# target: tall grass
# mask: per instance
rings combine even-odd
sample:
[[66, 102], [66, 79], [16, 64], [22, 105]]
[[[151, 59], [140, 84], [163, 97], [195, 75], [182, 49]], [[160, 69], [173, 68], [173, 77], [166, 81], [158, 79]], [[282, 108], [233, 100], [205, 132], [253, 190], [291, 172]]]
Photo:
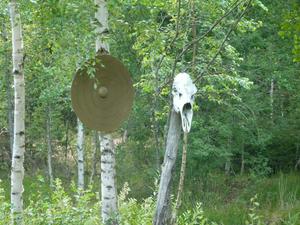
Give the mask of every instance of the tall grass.
[[[205, 186], [200, 179], [185, 186], [184, 203], [178, 218], [178, 225], [185, 225], [202, 224], [211, 225], [215, 224], [222, 225], [244, 225], [248, 224], [257, 225], [261, 224], [296, 225], [300, 225], [300, 175], [295, 173], [285, 174], [282, 173], [272, 177], [256, 178], [226, 176], [222, 174], [212, 174], [206, 177]], [[66, 181], [56, 180], [54, 188], [50, 189], [47, 182], [43, 178], [43, 176], [34, 176], [25, 178], [25, 210], [24, 212], [26, 224], [32, 225], [53, 224], [86, 224], [101, 224], [100, 211], [100, 206], [98, 194], [93, 187], [89, 187], [85, 192], [78, 192], [74, 183], [70, 183]], [[139, 199], [133, 198], [129, 187], [126, 183], [119, 195], [120, 224], [133, 225], [151, 225], [155, 207], [155, 194], [143, 199]], [[10, 210], [9, 197], [9, 182], [0, 182], [0, 225], [9, 224], [9, 216]]]
[[250, 201], [253, 196], [257, 195], [256, 202], [260, 203], [256, 210], [257, 214], [261, 216], [261, 220], [266, 224], [289, 224], [300, 225], [300, 175], [296, 173], [280, 173], [271, 177], [228, 176], [221, 174], [212, 174], [205, 177], [205, 181], [199, 179], [187, 185], [184, 197], [185, 201], [185, 209], [193, 207], [195, 199], [200, 200], [203, 204], [205, 216], [219, 224], [238, 225], [243, 225], [249, 216], [250, 205]]

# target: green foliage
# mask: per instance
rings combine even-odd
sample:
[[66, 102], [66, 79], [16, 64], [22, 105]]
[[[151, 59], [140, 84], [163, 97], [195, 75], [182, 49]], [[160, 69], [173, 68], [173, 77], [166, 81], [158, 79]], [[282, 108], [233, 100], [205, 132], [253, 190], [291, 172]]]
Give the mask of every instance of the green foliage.
[[100, 208], [98, 203], [92, 203], [95, 198], [95, 194], [89, 189], [84, 191], [77, 191], [74, 184], [73, 185], [72, 197], [65, 191], [60, 180], [56, 178], [55, 183], [55, 187], [52, 193], [48, 197], [43, 196], [41, 193], [37, 193], [36, 200], [35, 201], [31, 200], [24, 213], [25, 217], [25, 223], [36, 224], [99, 224], [99, 216]]
[[137, 225], [141, 224], [150, 225], [152, 224], [152, 218], [155, 207], [155, 201], [153, 197], [149, 197], [145, 199], [140, 203], [135, 199], [133, 198], [127, 198], [127, 197], [129, 193], [130, 189], [127, 183], [125, 183], [119, 197], [119, 203], [120, 221], [122, 225]]
[[246, 225], [261, 225], [263, 224], [261, 220], [261, 218], [258, 214], [257, 216], [257, 208], [259, 207], [259, 203], [257, 201], [257, 195], [256, 195], [250, 199], [250, 206], [248, 215], [248, 219], [246, 221]]
[[[202, 181], [194, 181], [193, 184], [186, 184], [182, 208], [179, 212], [178, 219], [178, 225], [204, 224], [207, 225], [226, 224], [230, 225], [235, 224], [266, 224], [270, 223], [279, 224], [297, 225], [300, 221], [299, 212], [300, 207], [299, 200], [300, 199], [299, 176], [292, 173], [290, 174], [283, 174], [269, 178], [256, 178], [249, 181], [249, 177], [235, 177], [231, 179], [227, 176], [219, 174], [212, 174]], [[25, 190], [26, 196], [24, 216], [27, 224], [83, 224], [87, 225], [97, 224], [101, 225], [100, 220], [100, 204], [97, 192], [91, 191], [91, 187], [84, 191], [77, 191], [74, 182], [56, 180], [53, 189], [49, 189], [45, 192], [45, 181], [40, 175], [37, 177], [26, 177]], [[118, 206], [120, 213], [118, 217], [120, 224], [125, 225], [151, 225], [155, 206], [155, 195], [138, 200], [129, 196], [131, 191], [126, 182], [119, 194]], [[3, 225], [9, 224], [10, 216], [10, 209], [9, 198], [5, 196], [8, 190], [9, 184], [1, 183], [0, 196], [0, 224]], [[203, 204], [199, 203], [200, 199]]]
[[292, 10], [286, 10], [284, 16], [284, 20], [281, 25], [281, 30], [278, 32], [280, 36], [292, 39], [294, 43], [293, 49], [294, 57], [294, 61], [296, 62], [300, 62], [300, 17], [299, 15], [300, 5], [299, 1], [292, 0], [294, 1], [288, 1], [289, 6]]
[[[295, 168], [300, 157], [300, 121], [299, 86], [299, 2], [294, 0], [265, 1], [253, 0], [250, 9], [238, 24], [216, 57], [220, 46], [228, 30], [245, 7], [242, 3], [204, 38], [178, 57], [184, 48], [207, 31], [230, 7], [235, 1], [210, 0], [206, 1], [181, 1], [181, 7], [178, 12], [178, 1], [144, 0], [115, 0], [108, 1], [110, 33], [108, 37], [111, 53], [122, 61], [131, 73], [136, 91], [136, 98], [130, 118], [114, 136], [119, 137], [124, 131], [128, 137], [126, 142], [117, 147], [117, 174], [118, 188], [128, 181], [132, 191], [126, 185], [120, 196], [120, 221], [124, 224], [151, 224], [155, 201], [151, 194], [156, 190], [152, 181], [158, 178], [163, 156], [168, 121], [170, 85], [175, 73], [185, 71], [195, 78], [202, 74], [196, 82], [199, 91], [195, 103], [192, 130], [189, 136], [186, 184], [182, 211], [178, 219], [181, 224], [209, 224], [215, 221], [219, 224], [244, 224], [247, 219], [249, 224], [269, 223], [299, 224], [299, 175], [270, 176], [280, 171], [289, 171]], [[46, 170], [46, 119], [50, 114], [53, 151], [54, 176], [69, 180], [75, 179], [75, 159], [76, 117], [71, 108], [70, 87], [73, 75], [77, 68], [84, 66], [93, 74], [92, 64], [84, 64], [94, 56], [96, 33], [93, 26], [97, 23], [94, 19], [95, 6], [93, 0], [31, 0], [20, 0], [25, 49], [26, 109], [26, 153], [25, 162], [26, 172], [30, 175], [36, 170]], [[57, 181], [53, 192], [42, 174], [36, 179], [25, 177], [25, 188], [24, 197], [26, 208], [25, 214], [28, 224], [84, 224], [98, 224], [99, 206], [97, 198], [90, 189], [80, 194], [74, 189]], [[0, 3], [1, 38], [0, 43], [0, 72], [0, 126], [1, 170], [8, 174], [10, 165], [7, 137], [1, 134], [8, 130], [6, 88], [6, 75], [11, 69], [10, 25], [7, 7], [8, 0]], [[86, 128], [86, 174], [90, 175], [92, 160], [91, 132]], [[0, 223], [8, 224], [9, 216], [8, 198], [0, 197]], [[174, 176], [177, 182], [180, 161], [178, 159]], [[249, 207], [249, 200], [257, 193], [258, 198], [252, 200]], [[5, 176], [4, 184], [9, 184], [9, 179]], [[5, 196], [9, 195], [9, 188], [5, 188]], [[8, 38], [2, 37], [6, 28]], [[273, 96], [271, 96], [271, 82], [273, 82]], [[228, 176], [223, 175], [227, 166]], [[216, 56], [215, 61], [210, 65], [211, 59]], [[182, 156], [180, 145], [178, 158]], [[260, 208], [254, 205], [260, 201]], [[240, 173], [247, 174], [239, 178]], [[92, 189], [97, 189], [97, 183]]]
[[10, 205], [5, 197], [5, 195], [4, 190], [2, 185], [2, 181], [0, 179], [0, 213], [0, 223], [4, 225], [5, 224], [9, 224], [10, 222]]
[[[57, 179], [55, 181], [54, 190], [47, 196], [36, 193], [34, 194], [36, 199], [35, 201], [31, 200], [24, 213], [25, 223], [34, 225], [43, 224], [66, 224], [70, 225], [75, 224], [90, 225], [103, 224], [98, 221], [100, 221], [100, 208], [99, 199], [96, 199], [94, 194], [88, 189], [84, 191], [80, 191], [76, 190], [75, 185], [71, 185], [72, 193], [67, 193], [62, 186], [61, 180]], [[135, 199], [127, 198], [130, 189], [126, 183], [120, 193], [119, 200], [119, 208], [120, 214], [119, 216], [120, 224], [125, 225], [152, 225], [152, 218], [155, 207], [155, 202], [153, 197], [146, 198], [140, 203]], [[179, 225], [192, 224], [206, 224], [207, 219], [203, 215], [203, 211], [200, 204], [192, 211], [185, 212], [179, 219]], [[0, 205], [1, 209], [0, 216], [1, 219], [0, 224], [8, 224], [10, 219], [9, 214], [9, 205], [3, 197], [3, 190], [0, 188]]]
[[197, 203], [193, 210], [188, 210], [181, 215], [178, 219], [178, 224], [182, 224], [182, 225], [186, 224], [193, 225], [209, 225], [207, 224], [213, 225], [217, 225], [217, 223], [213, 222], [209, 222], [207, 218], [204, 216], [204, 212], [201, 204], [199, 203]]
[[[154, 178], [162, 160], [169, 106], [170, 83], [174, 74], [183, 71], [189, 72], [194, 79], [202, 73], [202, 77], [196, 83], [199, 91], [196, 99], [194, 120], [190, 139], [189, 170], [199, 174], [217, 169], [222, 171], [226, 163], [231, 162], [231, 172], [238, 174], [241, 167], [241, 158], [244, 157], [245, 172], [255, 175], [265, 176], [280, 169], [289, 169], [293, 167], [300, 156], [296, 151], [297, 143], [300, 143], [299, 128], [298, 77], [299, 65], [292, 62], [291, 49], [288, 35], [284, 41], [277, 33], [285, 30], [285, 25], [296, 14], [298, 5], [291, 0], [281, 2], [283, 6], [272, 1], [252, 1], [251, 9], [239, 23], [215, 59], [214, 63], [209, 66], [210, 61], [216, 54], [229, 28], [245, 7], [242, 3], [205, 37], [178, 58], [178, 54], [195, 38], [204, 34], [220, 16], [224, 14], [235, 1], [221, 1], [211, 0], [204, 3], [195, 1], [194, 10], [191, 1], [183, 2], [178, 10], [177, 1], [139, 1], [115, 0], [108, 3], [110, 14], [110, 32], [109, 39], [111, 54], [119, 58], [128, 68], [132, 75], [136, 90], [136, 97], [131, 117], [120, 130], [128, 132], [129, 140], [121, 149], [119, 168], [128, 168], [129, 170], [119, 169], [121, 180], [125, 176], [122, 171], [131, 171], [135, 174], [129, 182], [133, 189], [136, 183], [139, 190], [144, 180]], [[25, 163], [39, 162], [37, 166], [43, 170], [46, 154], [46, 119], [49, 113], [51, 117], [51, 125], [53, 152], [56, 162], [68, 161], [74, 166], [73, 147], [75, 135], [76, 119], [71, 107], [70, 94], [70, 85], [74, 72], [95, 54], [94, 43], [97, 35], [94, 30], [94, 15], [95, 7], [92, 0], [77, 1], [19, 1], [22, 17], [25, 50], [26, 108], [27, 159]], [[2, 4], [0, 10], [0, 18], [9, 34], [10, 26], [6, 6]], [[0, 105], [0, 126], [7, 130], [6, 103]], [[10, 42], [1, 38], [0, 53], [10, 53]], [[6, 102], [4, 79], [1, 75], [0, 80], [0, 102]], [[273, 108], [271, 109], [269, 91], [272, 78], [274, 82]], [[9, 63], [1, 58], [1, 71], [9, 71]], [[146, 171], [140, 177], [136, 171]], [[288, 28], [293, 36], [296, 29]], [[126, 165], [125, 159], [130, 158], [130, 165]], [[151, 190], [148, 186], [143, 196]], [[87, 65], [88, 70], [92, 70], [92, 65]], [[273, 110], [273, 120], [269, 117]]]

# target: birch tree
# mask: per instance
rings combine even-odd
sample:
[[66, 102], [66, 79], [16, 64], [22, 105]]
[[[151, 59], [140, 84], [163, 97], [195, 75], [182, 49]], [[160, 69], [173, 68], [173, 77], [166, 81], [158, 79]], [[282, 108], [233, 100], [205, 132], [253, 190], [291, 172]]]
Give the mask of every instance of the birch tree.
[[52, 121], [51, 120], [51, 111], [50, 106], [48, 106], [46, 112], [46, 130], [47, 148], [47, 155], [48, 173], [50, 182], [50, 186], [54, 185], [53, 184], [53, 178], [52, 161], [52, 146], [51, 125]]
[[92, 163], [92, 168], [90, 177], [89, 182], [90, 186], [93, 182], [93, 180], [95, 175], [97, 171], [97, 162], [99, 159], [98, 155], [99, 151], [100, 144], [99, 143], [99, 136], [98, 131], [94, 131], [93, 136], [92, 145], [94, 149], [93, 151], [92, 158], [93, 162]]
[[[117, 220], [115, 218], [117, 214], [117, 196], [116, 183], [115, 176], [116, 178], [115, 163], [115, 149], [112, 138], [111, 134], [101, 134], [100, 137], [101, 159], [101, 198], [102, 204], [101, 211], [102, 219], [104, 224], [117, 224]], [[109, 53], [109, 46], [105, 39], [109, 31], [108, 22], [108, 17], [107, 2], [104, 0], [94, 0], [97, 7], [97, 10], [95, 14], [95, 18], [97, 23], [96, 32], [97, 32], [96, 45], [96, 52], [103, 54]]]
[[11, 208], [12, 224], [23, 224], [23, 187], [24, 167], [23, 167], [25, 147], [25, 86], [23, 68], [23, 44], [21, 24], [20, 14], [19, 13], [16, 0], [12, 0], [10, 4], [10, 13], [12, 32], [12, 49], [13, 69], [12, 73], [14, 78], [14, 137], [12, 162], [11, 175]]
[[[9, 130], [10, 148], [10, 152], [12, 156], [13, 146], [13, 109], [12, 98], [11, 81], [10, 70], [8, 69], [9, 67], [9, 61], [8, 52], [6, 48], [5, 50], [5, 59], [4, 63], [5, 67], [5, 77], [6, 81], [5, 82], [6, 90], [7, 106], [7, 110], [8, 124]], [[7, 23], [3, 22], [2, 27], [2, 38], [4, 43], [8, 43], [8, 38], [7, 33], [6, 24]]]
[[80, 189], [84, 189], [84, 130], [82, 122], [78, 119], [77, 120], [77, 141], [77, 146], [78, 164], [78, 188]]
[[274, 106], [274, 96], [273, 98], [274, 94], [274, 80], [272, 77], [270, 85], [270, 92], [269, 90], [270, 94], [269, 92], [270, 96], [270, 117], [271, 123], [273, 123], [273, 119], [274, 109], [273, 104]]

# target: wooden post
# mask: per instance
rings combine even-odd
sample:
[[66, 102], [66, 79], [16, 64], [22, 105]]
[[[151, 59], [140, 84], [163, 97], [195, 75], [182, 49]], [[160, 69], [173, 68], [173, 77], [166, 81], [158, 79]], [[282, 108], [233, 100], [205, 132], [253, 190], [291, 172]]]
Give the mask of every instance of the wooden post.
[[175, 164], [177, 155], [179, 141], [181, 133], [181, 121], [180, 114], [175, 112], [173, 108], [172, 108], [168, 133], [167, 138], [166, 149], [162, 171], [161, 176], [157, 200], [156, 210], [153, 222], [153, 225], [166, 225], [171, 223], [171, 201], [170, 197], [171, 189], [172, 173], [174, 169]]

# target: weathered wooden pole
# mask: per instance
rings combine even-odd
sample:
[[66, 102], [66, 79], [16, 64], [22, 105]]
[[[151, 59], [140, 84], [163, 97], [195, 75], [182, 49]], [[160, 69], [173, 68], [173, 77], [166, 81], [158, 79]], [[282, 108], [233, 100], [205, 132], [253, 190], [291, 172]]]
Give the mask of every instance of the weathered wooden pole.
[[[181, 73], [175, 76], [172, 88], [173, 103], [171, 109], [168, 133], [166, 143], [166, 148], [163, 165], [160, 182], [157, 199], [157, 202], [153, 225], [170, 225], [172, 221], [176, 221], [176, 217], [172, 219], [172, 211], [170, 195], [171, 193], [171, 188], [172, 174], [175, 165], [180, 137], [181, 133], [181, 128], [186, 133], [190, 132], [193, 113], [192, 109], [194, 100], [194, 96], [197, 90], [193, 82], [188, 74], [185, 73]], [[180, 193], [178, 199], [178, 205], [180, 200]], [[183, 178], [181, 178], [181, 182], [183, 182]], [[178, 188], [182, 190], [182, 187]]]
[[172, 174], [175, 165], [180, 137], [181, 133], [181, 121], [180, 114], [176, 112], [172, 109], [170, 117], [169, 128], [167, 137], [166, 150], [164, 158], [158, 195], [157, 199], [157, 203], [155, 215], [153, 223], [155, 225], [166, 225], [171, 223], [171, 201], [170, 196], [171, 188]]

